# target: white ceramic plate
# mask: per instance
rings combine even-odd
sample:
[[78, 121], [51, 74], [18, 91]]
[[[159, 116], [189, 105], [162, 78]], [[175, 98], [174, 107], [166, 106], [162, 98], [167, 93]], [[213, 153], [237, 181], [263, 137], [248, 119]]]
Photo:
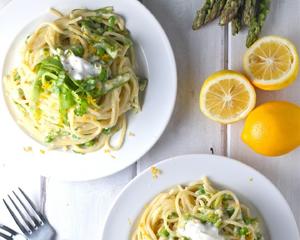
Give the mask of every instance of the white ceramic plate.
[[[16, 64], [19, 46], [24, 40], [40, 23], [54, 18], [48, 11], [50, 7], [54, 7], [63, 12], [67, 12], [76, 8], [87, 8], [94, 9], [106, 6], [114, 6], [115, 10], [125, 17], [127, 26], [135, 42], [140, 75], [146, 76], [149, 80], [144, 101], [142, 113], [130, 114], [129, 119], [128, 133], [133, 132], [136, 136], [127, 136], [125, 143], [121, 150], [111, 153], [115, 158], [101, 151], [84, 155], [61, 151], [50, 151], [43, 155], [39, 151], [44, 147], [24, 133], [9, 113], [3, 95], [0, 101], [0, 117], [1, 146], [5, 146], [1, 151], [1, 155], [6, 157], [9, 162], [17, 161], [19, 168], [21, 163], [29, 164], [40, 171], [42, 175], [51, 176], [65, 180], [88, 180], [110, 175], [125, 168], [136, 161], [148, 151], [160, 137], [166, 126], [172, 113], [176, 97], [177, 79], [176, 66], [173, 53], [166, 35], [160, 25], [150, 12], [140, 3], [136, 0], [128, 0], [124, 1], [114, 0], [45, 0], [41, 1], [31, 0], [13, 0], [0, 12], [0, 62], [1, 78]], [[33, 152], [24, 152], [23, 147], [32, 147]], [[2, 96], [3, 88], [1, 83], [0, 89]]]
[[[270, 181], [255, 170], [237, 161], [223, 157], [211, 155], [186, 155], [169, 159], [159, 163], [155, 166], [160, 169], [162, 173], [157, 179], [153, 179], [150, 169], [146, 170], [130, 182], [121, 193], [113, 205], [106, 220], [101, 239], [109, 240], [124, 239], [130, 239], [130, 235], [137, 220], [146, 204], [154, 198], [159, 193], [179, 184], [184, 184], [198, 180], [206, 176], [216, 184], [222, 188], [230, 189], [235, 192], [240, 199], [251, 207], [255, 213], [260, 215], [263, 220], [266, 231], [266, 240], [299, 240], [299, 235], [296, 223], [293, 215], [287, 203], [281, 194]], [[131, 221], [133, 225], [129, 224]]]

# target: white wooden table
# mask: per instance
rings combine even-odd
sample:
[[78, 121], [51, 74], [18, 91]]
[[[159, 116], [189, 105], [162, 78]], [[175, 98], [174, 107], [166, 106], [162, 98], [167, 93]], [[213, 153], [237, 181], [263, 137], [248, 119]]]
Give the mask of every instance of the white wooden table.
[[[300, 228], [300, 149], [282, 157], [272, 159], [255, 154], [241, 142], [240, 137], [243, 122], [227, 126], [222, 126], [207, 119], [200, 113], [198, 105], [198, 95], [202, 82], [208, 75], [217, 70], [228, 68], [242, 71], [241, 62], [245, 49], [244, 45], [246, 32], [232, 38], [230, 33], [230, 29], [219, 27], [216, 22], [196, 32], [191, 31], [191, 25], [196, 9], [202, 4], [202, 0], [144, 0], [143, 2], [158, 19], [168, 35], [174, 50], [178, 67], [178, 95], [175, 110], [172, 118], [164, 134], [154, 147], [134, 165], [113, 176], [89, 182], [74, 183], [60, 182], [54, 179], [37, 176], [30, 176], [25, 173], [17, 176], [13, 175], [13, 171], [0, 162], [0, 193], [1, 197], [17, 186], [21, 186], [27, 191], [46, 213], [50, 221], [59, 233], [58, 240], [94, 240], [99, 239], [104, 220], [108, 210], [116, 196], [125, 185], [142, 170], [166, 158], [177, 155], [191, 153], [210, 153], [212, 148], [215, 154], [224, 155], [237, 159], [257, 169], [269, 178], [281, 191], [290, 205]], [[289, 38], [300, 48], [300, 0], [273, 0], [272, 7], [272, 13], [268, 18], [263, 34], [278, 34]], [[300, 104], [300, 78], [294, 85], [278, 92], [264, 92], [258, 91], [258, 103], [278, 99], [291, 101]], [[4, 207], [0, 203], [0, 221], [16, 228]], [[4, 6], [9, 0], [0, 0], [0, 7]]]

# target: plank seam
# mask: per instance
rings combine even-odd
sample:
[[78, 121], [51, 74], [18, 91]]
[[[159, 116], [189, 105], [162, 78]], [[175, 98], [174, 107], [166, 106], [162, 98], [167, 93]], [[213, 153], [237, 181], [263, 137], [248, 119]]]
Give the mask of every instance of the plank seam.
[[[141, 169], [140, 164], [140, 160], [142, 159], [139, 159], [133, 166], [134, 170], [133, 168], [133, 177], [132, 178], [136, 177], [139, 173], [140, 171], [140, 167]], [[140, 1], [143, 5], [144, 4], [144, 0], [139, 0], [139, 3]]]
[[[224, 69], [229, 69], [229, 29], [227, 24], [224, 28], [224, 47], [223, 52], [224, 50], [223, 65]], [[221, 146], [222, 155], [227, 156], [228, 156], [228, 139], [229, 133], [228, 135], [229, 127], [226, 125], [222, 125], [221, 128], [222, 141]]]
[[47, 178], [42, 176], [40, 178], [40, 193], [41, 211], [44, 215], [46, 210], [46, 208], [45, 210], [46, 206], [47, 190]]

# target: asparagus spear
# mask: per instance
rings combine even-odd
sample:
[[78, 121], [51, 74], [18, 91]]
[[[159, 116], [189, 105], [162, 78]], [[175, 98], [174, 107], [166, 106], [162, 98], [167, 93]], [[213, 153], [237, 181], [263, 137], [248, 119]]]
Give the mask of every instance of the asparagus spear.
[[218, 17], [221, 13], [223, 9], [226, 2], [226, 0], [215, 0], [215, 1], [212, 7], [208, 12], [205, 19], [205, 23], [203, 24], [205, 24], [212, 21]]
[[245, 4], [245, 0], [242, 0], [242, 2], [237, 14], [233, 20], [231, 21], [232, 35], [234, 35], [238, 34], [241, 29], [242, 29], [243, 23], [242, 21], [243, 15]]
[[251, 22], [251, 18], [252, 20], [255, 16], [256, 8], [256, 2], [258, 1], [254, 0], [245, 0], [245, 2], [243, 14], [243, 21], [245, 24], [245, 25], [249, 27]]
[[220, 16], [222, 12], [227, 1], [228, 0], [222, 0], [220, 3], [220, 8], [218, 9], [217, 16]]
[[220, 21], [220, 25], [224, 25], [229, 23], [237, 14], [239, 9], [242, 4], [242, 0], [227, 0], [227, 1], [221, 14]]
[[240, 18], [238, 17], [234, 18], [231, 22], [232, 34], [233, 36], [237, 35], [240, 31], [242, 27], [242, 22]]
[[203, 6], [200, 10], [197, 11], [196, 16], [194, 20], [192, 28], [194, 29], [192, 30], [196, 30], [198, 29], [205, 24], [205, 20], [207, 15], [209, 11], [211, 11], [213, 5], [215, 1], [216, 0], [206, 0], [205, 4]]
[[238, 34], [242, 28], [242, 18], [240, 14], [238, 14], [231, 22], [232, 35], [234, 36]]
[[256, 17], [251, 20], [251, 23], [248, 32], [248, 34], [246, 42], [246, 46], [249, 47], [257, 40], [261, 31], [268, 14], [270, 10], [270, 6], [271, 0], [261, 0], [258, 6], [258, 11]]

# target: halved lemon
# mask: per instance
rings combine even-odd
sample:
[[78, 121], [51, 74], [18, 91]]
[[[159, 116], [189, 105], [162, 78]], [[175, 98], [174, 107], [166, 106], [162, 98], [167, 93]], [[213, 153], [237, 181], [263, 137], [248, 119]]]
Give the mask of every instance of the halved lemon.
[[211, 119], [220, 123], [227, 124], [235, 122], [242, 119], [246, 117], [250, 111], [254, 108], [256, 101], [256, 94], [254, 88], [245, 76], [237, 72], [232, 71], [228, 70], [223, 70], [213, 74], [206, 79], [202, 87], [200, 94], [200, 109], [205, 115]]
[[297, 51], [295, 46], [288, 40], [284, 38], [276, 36], [268, 36], [260, 39], [253, 44], [246, 52], [244, 56], [243, 62], [244, 68], [248, 76], [256, 87], [266, 90], [278, 90], [286, 87], [292, 83], [296, 79], [299, 69], [299, 59]]

